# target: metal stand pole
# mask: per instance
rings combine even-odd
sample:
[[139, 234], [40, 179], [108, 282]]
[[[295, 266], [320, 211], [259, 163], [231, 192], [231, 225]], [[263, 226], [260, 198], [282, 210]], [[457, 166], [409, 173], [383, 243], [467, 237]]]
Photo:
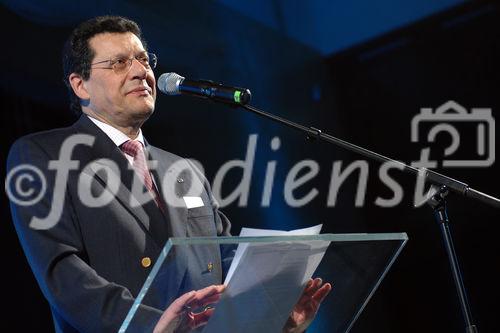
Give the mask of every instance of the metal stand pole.
[[431, 198], [427, 202], [434, 212], [434, 216], [440, 227], [451, 270], [458, 296], [466, 327], [465, 333], [478, 333], [477, 327], [473, 324], [472, 319], [471, 311], [461, 273], [456, 253], [453, 244], [452, 236], [449, 227], [449, 221], [447, 213], [446, 200], [445, 198], [448, 193], [448, 190], [446, 186], [441, 186]]

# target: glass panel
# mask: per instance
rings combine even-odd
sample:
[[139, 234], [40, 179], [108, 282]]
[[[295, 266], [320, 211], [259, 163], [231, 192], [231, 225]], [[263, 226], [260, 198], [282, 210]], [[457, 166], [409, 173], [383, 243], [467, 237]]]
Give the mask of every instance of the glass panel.
[[[249, 237], [171, 238], [164, 247], [121, 327], [120, 332], [132, 332], [154, 328], [151, 313], [156, 313], [157, 317], [179, 296], [194, 289], [198, 290], [214, 284], [221, 284], [226, 276], [237, 247], [245, 246], [246, 250], [221, 299], [215, 306], [214, 311], [208, 324], [195, 331], [204, 333], [221, 332], [218, 323], [225, 323], [224, 331], [233, 332], [237, 327], [238, 333], [255, 332], [279, 332], [310, 276], [319, 277], [332, 284], [333, 290], [324, 301], [316, 318], [311, 327], [313, 332], [348, 332], [407, 241], [406, 233], [385, 234], [326, 234], [311, 236]], [[204, 309], [193, 309], [194, 312]]]

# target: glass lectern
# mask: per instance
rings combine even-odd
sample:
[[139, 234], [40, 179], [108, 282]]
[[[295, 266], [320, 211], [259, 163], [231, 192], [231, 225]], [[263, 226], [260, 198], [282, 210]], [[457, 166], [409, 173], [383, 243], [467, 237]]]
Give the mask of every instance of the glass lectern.
[[382, 234], [324, 234], [311, 236], [172, 238], [165, 245], [121, 327], [119, 332], [151, 332], [156, 320], [174, 299], [194, 288], [199, 289], [214, 284], [226, 284], [226, 290], [218, 302], [203, 309], [190, 309], [194, 311], [206, 311], [208, 307], [214, 311], [207, 324], [195, 330], [199, 332], [279, 333], [310, 277], [319, 277], [332, 284], [333, 289], [324, 301], [308, 332], [344, 333], [349, 331], [402, 249], [408, 239], [406, 233], [386, 233]]

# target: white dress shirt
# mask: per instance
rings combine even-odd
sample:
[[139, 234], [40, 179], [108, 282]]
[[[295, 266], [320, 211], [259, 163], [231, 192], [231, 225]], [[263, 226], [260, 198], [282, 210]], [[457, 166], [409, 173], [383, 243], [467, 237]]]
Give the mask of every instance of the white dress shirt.
[[[127, 141], [131, 140], [129, 137], [119, 130], [112, 126], [92, 117], [87, 115], [89, 119], [105, 133], [116, 145], [121, 151], [121, 145]], [[141, 128], [139, 132], [137, 136], [134, 140], [136, 140], [142, 143], [145, 148], [145, 143]], [[133, 166], [133, 157], [127, 154], [123, 153], [127, 159], [131, 166]], [[155, 179], [151, 173], [151, 169], [150, 171], [151, 177], [155, 188], [158, 193], [158, 188]], [[145, 156], [145, 157], [147, 161], [147, 156]]]
[[[90, 120], [97, 126], [115, 143], [118, 148], [127, 141], [131, 140], [129, 137], [119, 130], [112, 126], [92, 117], [87, 115]], [[145, 148], [144, 138], [141, 129], [139, 129], [139, 133], [135, 140], [141, 142]], [[127, 159], [132, 166], [133, 164], [133, 157], [127, 154], [124, 154]]]

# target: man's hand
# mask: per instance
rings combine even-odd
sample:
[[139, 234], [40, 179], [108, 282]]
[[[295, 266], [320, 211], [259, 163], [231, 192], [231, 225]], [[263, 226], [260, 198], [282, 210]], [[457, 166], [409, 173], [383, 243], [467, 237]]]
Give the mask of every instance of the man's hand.
[[159, 333], [188, 332], [207, 323], [214, 310], [213, 308], [207, 308], [201, 312], [194, 313], [190, 310], [204, 308], [211, 304], [218, 302], [225, 287], [224, 285], [213, 285], [203, 289], [186, 293], [178, 298], [166, 309], [153, 330], [153, 333]]
[[314, 279], [310, 279], [307, 284], [299, 300], [295, 305], [283, 329], [283, 333], [300, 333], [304, 332], [313, 320], [318, 310], [321, 303], [332, 288], [330, 283], [323, 284], [321, 277]]

